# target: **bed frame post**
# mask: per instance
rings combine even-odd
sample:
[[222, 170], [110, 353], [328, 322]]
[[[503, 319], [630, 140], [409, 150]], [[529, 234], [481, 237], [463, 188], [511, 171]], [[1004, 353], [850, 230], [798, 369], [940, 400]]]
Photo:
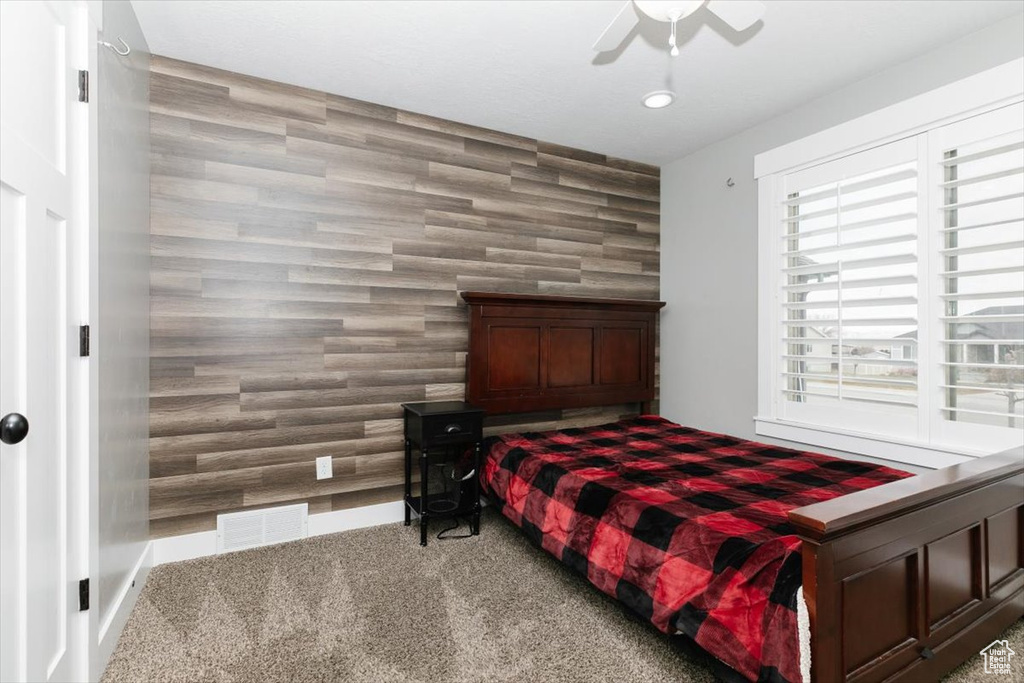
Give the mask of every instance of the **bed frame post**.
[[832, 574], [833, 559], [829, 545], [823, 546], [805, 538], [802, 542], [802, 560], [803, 594], [810, 617], [812, 677], [814, 681], [842, 680], [838, 644], [840, 608], [838, 593], [832, 589], [836, 582]]
[[789, 517], [802, 541], [803, 588], [811, 622], [812, 682], [835, 683], [856, 679], [857, 683], [935, 680], [992, 642], [1005, 629], [1024, 614], [1024, 448], [1018, 448], [791, 511]]

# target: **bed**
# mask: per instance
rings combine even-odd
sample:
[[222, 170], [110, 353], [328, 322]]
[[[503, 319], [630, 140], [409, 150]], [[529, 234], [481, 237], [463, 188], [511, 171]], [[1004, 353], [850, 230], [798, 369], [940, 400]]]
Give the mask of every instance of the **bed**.
[[[934, 680], [985, 646], [1024, 613], [1024, 449], [994, 455], [916, 477], [892, 469], [779, 448], [687, 428], [645, 413], [636, 418], [597, 427], [541, 434], [506, 435], [491, 442], [481, 474], [483, 486], [496, 505], [536, 543], [663, 631], [684, 633], [744, 678], [796, 682], [809, 676], [799, 665], [798, 608], [806, 604], [810, 678], [814, 683]], [[494, 414], [636, 402], [640, 412], [649, 413], [655, 398], [655, 338], [660, 302], [494, 294], [463, 292], [470, 311], [467, 400]]]

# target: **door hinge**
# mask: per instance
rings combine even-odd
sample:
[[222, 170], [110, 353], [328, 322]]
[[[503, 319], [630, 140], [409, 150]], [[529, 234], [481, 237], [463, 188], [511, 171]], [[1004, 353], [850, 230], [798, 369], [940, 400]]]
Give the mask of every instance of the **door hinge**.
[[87, 611], [90, 607], [90, 580], [86, 578], [79, 581], [79, 611]]
[[86, 70], [79, 70], [78, 75], [78, 83], [79, 89], [78, 102], [89, 102], [89, 72]]
[[80, 325], [79, 346], [79, 353], [80, 357], [88, 357], [90, 354], [90, 329], [89, 325]]

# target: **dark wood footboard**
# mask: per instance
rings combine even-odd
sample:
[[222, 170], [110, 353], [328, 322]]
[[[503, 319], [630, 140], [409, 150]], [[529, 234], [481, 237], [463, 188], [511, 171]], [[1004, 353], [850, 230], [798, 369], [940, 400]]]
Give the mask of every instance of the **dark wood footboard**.
[[789, 516], [802, 540], [804, 593], [811, 618], [812, 678], [814, 683], [935, 680], [992, 642], [1000, 632], [1024, 614], [1024, 448], [1019, 448], [791, 511]]

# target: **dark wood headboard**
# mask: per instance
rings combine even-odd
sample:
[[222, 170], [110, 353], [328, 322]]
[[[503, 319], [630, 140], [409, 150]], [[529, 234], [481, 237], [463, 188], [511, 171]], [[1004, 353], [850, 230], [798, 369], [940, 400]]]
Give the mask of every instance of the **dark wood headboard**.
[[470, 332], [466, 400], [492, 414], [513, 413], [640, 402], [642, 412], [650, 412], [650, 403], [655, 397], [655, 351], [658, 313], [665, 302], [636, 300], [465, 292], [460, 293], [470, 309]]

